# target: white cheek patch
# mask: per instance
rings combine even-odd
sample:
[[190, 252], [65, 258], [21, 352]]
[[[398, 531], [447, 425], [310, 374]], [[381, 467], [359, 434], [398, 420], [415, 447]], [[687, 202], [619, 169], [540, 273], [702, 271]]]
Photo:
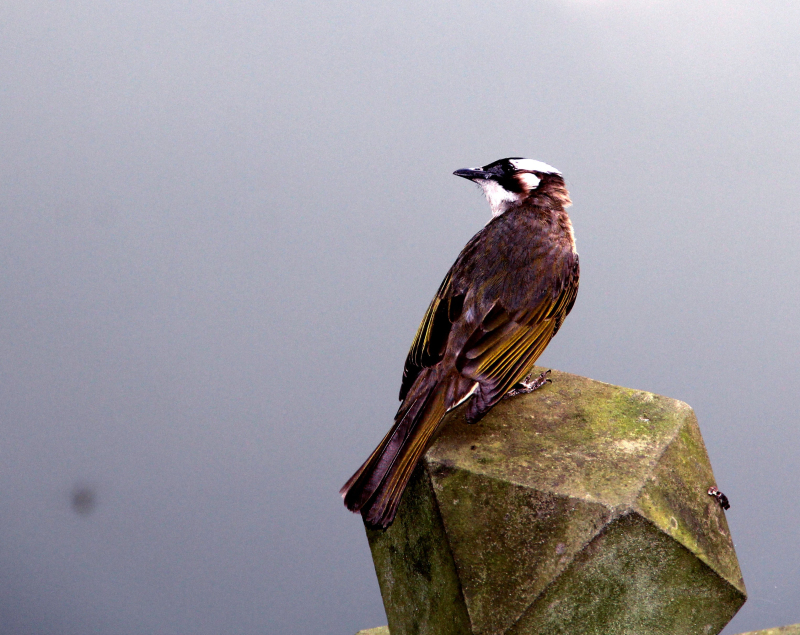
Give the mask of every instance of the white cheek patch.
[[527, 170], [545, 173], [549, 173], [561, 175], [560, 171], [552, 166], [542, 162], [530, 159], [513, 159], [509, 161], [517, 170]]
[[500, 184], [493, 180], [476, 180], [475, 182], [480, 185], [489, 203], [493, 216], [497, 216], [501, 214], [513, 203], [519, 201], [520, 196], [503, 188]]

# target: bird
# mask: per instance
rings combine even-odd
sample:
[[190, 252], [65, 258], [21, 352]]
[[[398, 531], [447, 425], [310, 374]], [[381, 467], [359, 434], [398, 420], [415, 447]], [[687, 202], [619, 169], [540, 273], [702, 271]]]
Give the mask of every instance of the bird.
[[469, 240], [442, 281], [420, 324], [405, 362], [399, 396], [401, 402], [392, 427], [374, 451], [339, 491], [348, 510], [361, 513], [367, 527], [385, 529], [394, 521], [403, 493], [415, 469], [447, 412], [465, 403], [466, 423], [476, 423], [504, 397], [530, 392], [550, 381], [545, 372], [531, 381], [532, 368], [573, 307], [578, 292], [579, 262], [571, 220], [565, 210], [572, 204], [562, 173], [544, 162], [512, 156], [478, 168], [458, 169], [453, 174], [478, 184], [491, 207], [492, 219]]

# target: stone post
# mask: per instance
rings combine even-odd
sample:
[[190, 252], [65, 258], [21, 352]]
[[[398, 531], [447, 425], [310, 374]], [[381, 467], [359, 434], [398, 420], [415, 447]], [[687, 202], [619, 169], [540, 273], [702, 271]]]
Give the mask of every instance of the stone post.
[[552, 383], [533, 393], [501, 401], [479, 424], [466, 425], [461, 408], [451, 412], [413, 477], [394, 524], [387, 531], [367, 530], [368, 538], [392, 635], [655, 634], [716, 634], [728, 623], [747, 597], [724, 512], [707, 490], [716, 484], [693, 410], [681, 401], [554, 371]]

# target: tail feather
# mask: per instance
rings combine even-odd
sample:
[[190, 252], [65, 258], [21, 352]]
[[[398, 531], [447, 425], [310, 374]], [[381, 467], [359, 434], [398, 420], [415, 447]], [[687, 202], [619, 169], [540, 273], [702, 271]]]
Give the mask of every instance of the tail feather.
[[374, 526], [388, 527], [394, 519], [403, 493], [417, 464], [430, 442], [447, 410], [446, 403], [449, 381], [439, 381], [432, 375], [418, 378], [419, 390], [413, 390], [414, 395], [407, 408], [401, 408], [393, 426], [369, 458], [340, 490], [347, 508], [355, 512], [360, 511], [366, 522]]
[[376, 491], [409, 433], [415, 416], [422, 403], [414, 405], [402, 415], [397, 418], [393, 426], [370, 456], [345, 484], [340, 490], [346, 507], [351, 511], [359, 512]]

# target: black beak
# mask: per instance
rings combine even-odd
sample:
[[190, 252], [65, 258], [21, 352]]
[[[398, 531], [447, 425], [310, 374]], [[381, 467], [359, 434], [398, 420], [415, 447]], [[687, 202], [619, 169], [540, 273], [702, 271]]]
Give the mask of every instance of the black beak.
[[497, 178], [493, 173], [479, 169], [461, 169], [454, 171], [454, 175], [471, 180], [489, 180]]

